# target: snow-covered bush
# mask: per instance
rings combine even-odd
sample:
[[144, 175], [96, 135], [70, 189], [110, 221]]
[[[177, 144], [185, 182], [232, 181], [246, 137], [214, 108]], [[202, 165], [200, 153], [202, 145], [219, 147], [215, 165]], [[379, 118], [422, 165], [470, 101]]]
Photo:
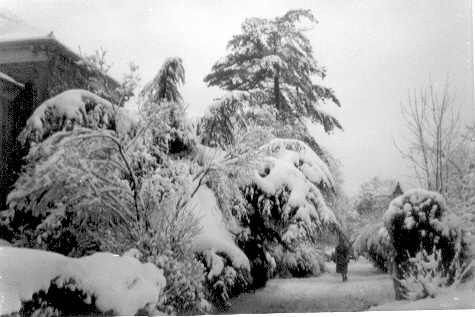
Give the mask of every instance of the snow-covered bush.
[[298, 259], [288, 264], [289, 272], [294, 272], [299, 275], [304, 275], [319, 271], [319, 257], [302, 251], [307, 250], [310, 244], [313, 248], [318, 248], [318, 239], [322, 234], [341, 229], [339, 223], [332, 211], [327, 205], [321, 192], [320, 188], [331, 188], [333, 180], [326, 164], [303, 142], [292, 139], [274, 139], [259, 148], [263, 154], [260, 158], [253, 176], [243, 190], [247, 212], [241, 219], [241, 225], [247, 230], [247, 234], [241, 236], [240, 244], [251, 261], [251, 271], [253, 276], [259, 276], [260, 280], [259, 286], [265, 284], [266, 279], [272, 275], [271, 263], [266, 256], [267, 252], [276, 259], [284, 259], [284, 256], [275, 256], [271, 249], [278, 250], [274, 245], [279, 244], [288, 250], [289, 259]]
[[[173, 155], [183, 151], [174, 149], [174, 142], [188, 133], [171, 106], [152, 109], [150, 104], [137, 126], [137, 133], [122, 135], [108, 127], [88, 126], [86, 121], [72, 120], [76, 125], [73, 129], [49, 130], [52, 134], [31, 147], [26, 159], [29, 163], [9, 196], [10, 209], [3, 215], [2, 221], [8, 229], [8, 240], [18, 245], [57, 251], [68, 255], [79, 256], [101, 250], [121, 253], [132, 247], [139, 247], [144, 259], [161, 266], [169, 283], [160, 309], [171, 313], [206, 312], [207, 306], [204, 297], [204, 268], [194, 255], [211, 249], [228, 254], [236, 268], [243, 267], [248, 269], [248, 260], [234, 243], [221, 218], [221, 211], [217, 208], [208, 211], [207, 206], [216, 202], [214, 196], [199, 198], [204, 188], [194, 193], [198, 201], [190, 200], [194, 183], [192, 174], [200, 167], [187, 159], [179, 161]], [[203, 219], [207, 223], [201, 224], [196, 221], [202, 214], [192, 214], [196, 210], [205, 213]], [[222, 237], [214, 242], [216, 230], [222, 233]], [[211, 230], [200, 235], [201, 227]], [[70, 100], [66, 97], [66, 110]], [[194, 208], [197, 202], [202, 208]], [[185, 131], [179, 136], [176, 131]], [[25, 130], [25, 136], [32, 132]]]
[[239, 268], [235, 268], [228, 257], [223, 254], [219, 255], [211, 251], [208, 251], [201, 254], [201, 259], [208, 269], [208, 273], [206, 276], [206, 290], [207, 296], [213, 304], [218, 312], [226, 312], [231, 306], [229, 301], [231, 297], [238, 295], [248, 290], [250, 282], [252, 278], [248, 269]]
[[441, 293], [447, 291], [446, 288], [450, 286], [454, 287], [461, 283], [473, 269], [473, 263], [469, 263], [461, 264], [456, 258], [451, 264], [452, 273], [448, 275], [441, 254], [441, 250], [436, 250], [430, 254], [423, 250], [417, 253], [415, 257], [410, 258], [406, 269], [403, 273], [403, 277], [399, 281], [403, 298], [411, 300], [416, 300], [428, 297], [435, 297]]
[[198, 261], [192, 251], [184, 250], [184, 254], [180, 256], [169, 250], [159, 253], [152, 248], [147, 259], [162, 269], [168, 285], [163, 289], [163, 300], [159, 303], [158, 308], [167, 314], [202, 314], [211, 312], [211, 306], [206, 299], [205, 287], [205, 269], [201, 262]]
[[325, 272], [325, 258], [315, 245], [300, 243], [302, 244], [297, 244], [295, 248], [285, 249], [282, 245], [278, 245], [270, 251], [275, 262], [275, 270], [274, 274], [279, 277], [297, 277], [318, 276]]
[[[442, 275], [447, 278], [447, 285], [452, 284], [456, 277], [457, 267], [464, 267], [470, 258], [469, 247], [466, 235], [461, 226], [460, 220], [452, 213], [446, 209], [445, 201], [440, 194], [419, 189], [414, 189], [407, 192], [392, 201], [384, 216], [385, 225], [395, 252], [394, 260], [396, 281], [404, 278], [404, 274], [414, 269], [413, 262], [415, 257], [423, 255], [433, 256], [434, 252], [441, 252], [437, 256], [437, 262]], [[396, 294], [399, 298], [402, 292], [401, 283], [395, 282]], [[415, 275], [421, 278], [425, 275], [421, 272]]]
[[37, 107], [28, 120], [24, 129], [19, 136], [20, 141], [24, 144], [29, 144], [41, 142], [54, 133], [63, 130], [71, 130], [77, 126], [94, 129], [107, 129], [117, 131], [124, 133], [133, 133], [137, 122], [135, 118], [123, 108], [116, 107], [108, 101], [86, 90], [76, 89], [72, 89], [63, 92], [45, 101]]
[[139, 133], [143, 132], [144, 145], [147, 146], [152, 154], [161, 156], [161, 159], [178, 158], [189, 156], [195, 151], [195, 140], [192, 126], [187, 119], [184, 106], [182, 104], [173, 102], [164, 102], [157, 104], [148, 102], [141, 105], [140, 110], [142, 119], [141, 122], [142, 128]]
[[372, 262], [374, 266], [387, 273], [392, 267], [392, 261], [394, 254], [394, 250], [391, 243], [387, 230], [382, 223], [367, 224], [357, 235], [353, 244], [356, 254], [365, 256]]
[[[151, 221], [151, 233], [141, 239], [140, 248], [147, 259], [163, 269], [169, 285], [165, 291], [166, 297], [164, 304], [164, 310], [171, 313], [205, 313], [209, 310], [205, 297], [220, 309], [227, 307], [230, 296], [244, 291], [249, 283], [249, 260], [236, 244], [230, 228], [231, 222], [220, 209], [217, 198], [213, 191], [198, 179], [207, 175], [199, 171], [208, 167], [200, 167], [187, 160], [173, 161], [174, 165], [157, 169], [154, 174], [143, 182], [143, 198], [145, 206], [154, 210]], [[202, 262], [200, 263], [195, 257], [195, 253]]]
[[[162, 295], [166, 282], [162, 271], [152, 264], [148, 263], [144, 264], [129, 256], [119, 256], [109, 253], [98, 253], [77, 259], [65, 257], [57, 253], [28, 249], [0, 247], [0, 271], [2, 278], [0, 282], [0, 291], [3, 295], [0, 315], [22, 312], [26, 314], [49, 307], [58, 315], [65, 314], [75, 314], [104, 313], [124, 315], [133, 315], [139, 312], [150, 314], [157, 313], [156, 307]], [[36, 303], [44, 307], [35, 307]], [[70, 305], [74, 303], [80, 305]]]
[[[9, 209], [5, 220], [14, 235], [12, 239], [17, 241], [27, 239], [19, 245], [34, 247], [42, 247], [71, 255], [76, 243], [80, 248], [88, 246], [87, 239], [94, 244], [108, 240], [103, 236], [109, 232], [123, 237], [132, 235], [138, 228], [137, 217], [143, 217], [136, 212], [133, 190], [133, 172], [127, 166], [128, 161], [124, 159], [117, 147], [118, 142], [112, 131], [95, 131], [87, 129], [77, 128], [72, 131], [58, 132], [32, 148], [26, 158], [29, 163], [15, 184], [14, 189], [8, 196]], [[65, 246], [62, 250], [47, 247], [55, 242], [67, 243], [69, 239], [72, 244], [69, 249]], [[76, 252], [75, 255], [83, 255], [89, 252]], [[62, 231], [67, 236], [58, 236]], [[116, 252], [121, 250], [105, 249]], [[61, 230], [77, 228], [77, 230]], [[112, 226], [115, 230], [109, 230]]]
[[190, 165], [186, 162], [177, 162], [171, 167], [161, 167], [143, 181], [141, 194], [150, 218], [150, 228], [144, 232], [137, 242], [140, 255], [145, 261], [153, 263], [163, 270], [167, 283], [164, 293], [164, 298], [158, 309], [168, 314], [188, 314], [192, 313], [199, 314], [209, 312], [209, 308], [205, 298], [204, 288], [205, 276], [205, 267], [195, 258], [195, 252], [192, 247], [192, 243], [200, 232], [199, 220], [186, 205], [189, 201], [191, 185]]

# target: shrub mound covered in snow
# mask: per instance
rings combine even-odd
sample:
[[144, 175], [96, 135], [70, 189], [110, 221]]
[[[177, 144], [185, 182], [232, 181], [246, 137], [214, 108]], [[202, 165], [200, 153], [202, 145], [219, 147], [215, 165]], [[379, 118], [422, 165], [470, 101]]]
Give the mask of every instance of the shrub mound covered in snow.
[[[119, 256], [109, 253], [96, 253], [90, 256], [75, 259], [66, 257], [56, 253], [36, 250], [6, 247], [0, 247], [0, 292], [2, 296], [2, 305], [0, 305], [0, 315], [21, 312], [23, 306], [33, 309], [31, 302], [40, 297], [58, 314], [65, 313], [83, 314], [92, 312], [108, 313], [124, 315], [133, 315], [141, 311], [149, 313], [156, 313], [156, 306], [159, 301], [166, 283], [162, 270], [149, 263], [142, 264], [137, 260], [128, 256]], [[62, 298], [62, 300], [75, 300], [82, 299], [82, 306], [77, 307], [60, 302], [55, 296], [68, 294], [69, 293], [79, 297], [75, 299]], [[62, 307], [69, 311], [57, 311]], [[86, 311], [73, 311], [76, 309], [86, 309]]]
[[254, 287], [263, 286], [268, 278], [275, 274], [298, 276], [317, 275], [321, 272], [321, 257], [317, 254], [308, 250], [318, 248], [318, 236], [324, 232], [339, 230], [339, 224], [333, 212], [327, 205], [321, 192], [323, 188], [330, 189], [333, 185], [333, 179], [326, 164], [304, 143], [298, 140], [276, 138], [260, 147], [261, 155], [256, 163], [257, 167], [252, 176], [242, 190], [245, 200], [246, 213], [240, 220], [241, 226], [245, 228], [244, 232], [239, 236], [239, 244], [251, 261], [251, 272], [254, 279]]
[[287, 249], [279, 245], [272, 249], [270, 253], [274, 259], [275, 265], [274, 275], [282, 278], [293, 277], [299, 277], [318, 276], [326, 271], [325, 264], [325, 260], [322, 252], [317, 249], [316, 246], [308, 243], [301, 243], [293, 247]]
[[266, 155], [272, 156], [292, 164], [300, 170], [311, 183], [324, 187], [332, 187], [334, 184], [334, 180], [327, 165], [308, 145], [301, 141], [296, 139], [290, 139], [274, 138], [274, 139], [262, 146], [261, 149]]
[[355, 251], [358, 255], [362, 255], [368, 258], [372, 262], [374, 266], [385, 272], [389, 271], [391, 268], [391, 264], [394, 251], [387, 230], [382, 223], [377, 223], [375, 224], [368, 224], [358, 234], [353, 244]]
[[[426, 276], [419, 268], [435, 265], [432, 269], [445, 278], [444, 286], [450, 285], [459, 277], [460, 269], [465, 267], [469, 258], [469, 245], [465, 234], [458, 219], [446, 209], [445, 201], [441, 195], [437, 193], [419, 189], [414, 189], [407, 192], [392, 201], [384, 216], [385, 225], [395, 252], [394, 260], [395, 268], [395, 277], [398, 281], [406, 278], [406, 282], [395, 282], [397, 297], [405, 296], [409, 291], [407, 285], [408, 274], [414, 273], [415, 278], [420, 280]], [[424, 292], [419, 297], [427, 296], [430, 292]], [[437, 255], [436, 259], [430, 258]], [[436, 278], [433, 283], [438, 283]]]
[[324, 184], [328, 186], [332, 186], [332, 179], [327, 167], [320, 158], [302, 142], [294, 139], [275, 139], [260, 148], [270, 155], [263, 158], [252, 180], [252, 184], [256, 186], [257, 190], [268, 196], [277, 196], [285, 187], [286, 193], [286, 200], [280, 212], [285, 220], [292, 218], [312, 228], [338, 227], [339, 224], [332, 210], [328, 207], [318, 186]]
[[[250, 270], [250, 265], [249, 260], [242, 250], [238, 247], [224, 217], [218, 205], [217, 199], [213, 191], [205, 185], [201, 185], [197, 189], [194, 195], [187, 205], [189, 211], [197, 221], [200, 230], [196, 234], [190, 242], [190, 247], [192, 251], [196, 253], [201, 261], [204, 265], [205, 274], [200, 279], [202, 289], [206, 285], [206, 289], [199, 290], [205, 293], [206, 297], [213, 303], [218, 310], [223, 311], [229, 308], [229, 298], [243, 292], [247, 289], [252, 279], [249, 274]], [[197, 313], [209, 312], [209, 308], [198, 305], [201, 310], [185, 309], [188, 307], [183, 307], [177, 312], [182, 313], [189, 313], [194, 311]], [[175, 300], [174, 303], [181, 303]], [[200, 296], [204, 297], [201, 293]]]
[[57, 131], [64, 130], [70, 130], [77, 126], [98, 129], [120, 130], [126, 132], [131, 130], [137, 122], [125, 109], [113, 106], [110, 102], [86, 90], [76, 89], [72, 89], [63, 92], [45, 101], [39, 106], [35, 110], [28, 120], [24, 129], [20, 135], [20, 139], [23, 143], [40, 142]]

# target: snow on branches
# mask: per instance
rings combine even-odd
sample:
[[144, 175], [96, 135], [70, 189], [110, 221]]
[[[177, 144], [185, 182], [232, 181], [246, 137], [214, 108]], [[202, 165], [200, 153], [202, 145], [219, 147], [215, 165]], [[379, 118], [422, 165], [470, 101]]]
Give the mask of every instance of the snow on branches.
[[275, 195], [284, 188], [289, 189], [289, 194], [286, 206], [282, 210], [284, 214], [289, 214], [296, 207], [295, 218], [302, 221], [309, 226], [317, 225], [317, 227], [323, 227], [340, 226], [333, 212], [327, 205], [320, 190], [317, 186], [325, 186], [330, 187], [333, 183], [333, 179], [325, 163], [304, 143], [300, 141], [292, 139], [274, 139], [261, 147], [261, 151], [268, 155], [260, 163], [259, 170], [254, 174], [253, 182], [264, 192], [270, 195]]
[[[342, 127], [337, 119], [322, 110], [321, 105], [328, 99], [340, 107], [340, 103], [332, 89], [313, 83], [312, 79], [315, 75], [323, 79], [326, 74], [325, 68], [319, 65], [313, 56], [312, 45], [304, 33], [317, 22], [310, 10], [292, 10], [281, 16], [273, 19], [253, 18], [246, 19], [242, 25], [240, 34], [235, 35], [228, 43], [229, 54], [222, 58], [213, 65], [211, 73], [205, 77], [204, 81], [210, 86], [217, 86], [226, 90], [259, 91], [262, 97], [259, 103], [271, 105], [279, 112], [281, 118], [294, 117], [298, 118], [307, 117], [322, 124], [327, 132]], [[306, 24], [307, 28], [302, 26]]]
[[96, 131], [81, 128], [77, 128], [72, 131], [58, 132], [31, 149], [26, 159], [30, 163], [16, 182], [14, 189], [7, 197], [10, 208], [18, 210], [31, 210], [34, 216], [45, 216], [51, 207], [62, 203], [72, 208], [78, 212], [85, 211], [96, 216], [119, 220], [124, 223], [128, 223], [132, 219], [136, 219], [137, 215], [133, 213], [134, 207], [129, 161], [123, 159], [117, 148], [119, 142], [109, 130]]
[[24, 144], [33, 142], [37, 143], [42, 141], [57, 131], [66, 130], [71, 130], [77, 126], [85, 127], [95, 129], [107, 129], [119, 131], [126, 133], [132, 129], [136, 124], [136, 118], [127, 113], [125, 109], [113, 106], [110, 102], [86, 90], [76, 89], [72, 89], [63, 92], [45, 101], [39, 106], [35, 110], [27, 121], [26, 126], [20, 135], [20, 141]]
[[[189, 207], [199, 221], [201, 229], [192, 242], [192, 246], [195, 251], [204, 252], [215, 259], [209, 263], [213, 264], [210, 274], [215, 275], [219, 275], [223, 268], [220, 261], [216, 261], [216, 254], [219, 253], [229, 257], [232, 263], [235, 268], [243, 268], [249, 270], [250, 266], [249, 261], [245, 254], [237, 246], [232, 235], [229, 231], [225, 222], [221, 211], [218, 206], [216, 198], [213, 192], [207, 186], [200, 186], [195, 195], [189, 203]], [[214, 265], [219, 265], [220, 270]]]
[[301, 171], [310, 182], [317, 186], [321, 186], [326, 188], [330, 188], [334, 186], [334, 180], [327, 165], [308, 145], [301, 141], [296, 139], [288, 139], [276, 138], [261, 147], [265, 154], [273, 156], [293, 164]]

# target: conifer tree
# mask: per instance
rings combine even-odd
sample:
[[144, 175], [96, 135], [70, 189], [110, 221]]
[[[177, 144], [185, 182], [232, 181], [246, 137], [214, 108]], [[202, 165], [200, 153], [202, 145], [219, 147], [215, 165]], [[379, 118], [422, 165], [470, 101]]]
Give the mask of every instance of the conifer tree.
[[227, 47], [229, 51], [228, 55], [215, 63], [210, 74], [205, 77], [204, 81], [210, 86], [216, 86], [228, 90], [244, 90], [259, 96], [261, 104], [271, 104], [276, 108], [280, 119], [292, 119], [305, 117], [323, 125], [325, 131], [329, 132], [335, 128], [342, 128], [338, 120], [321, 109], [322, 103], [329, 99], [340, 107], [340, 103], [332, 89], [315, 84], [311, 78], [317, 76], [323, 79], [326, 74], [325, 68], [319, 65], [313, 56], [313, 48], [305, 33], [310, 28], [303, 22], [309, 22], [311, 27], [318, 22], [309, 10], [292, 10], [281, 16], [273, 19], [255, 18], [246, 19], [242, 25], [242, 32], [234, 36], [228, 43]]
[[183, 99], [179, 90], [178, 87], [185, 83], [185, 72], [182, 59], [178, 57], [172, 57], [166, 59], [155, 78], [144, 87], [141, 94], [147, 98], [151, 102], [158, 104], [164, 101], [181, 103]]

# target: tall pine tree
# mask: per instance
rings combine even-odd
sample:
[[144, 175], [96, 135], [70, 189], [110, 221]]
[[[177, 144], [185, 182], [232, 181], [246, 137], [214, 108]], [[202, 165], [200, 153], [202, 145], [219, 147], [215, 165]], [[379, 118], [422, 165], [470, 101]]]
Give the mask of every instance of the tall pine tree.
[[144, 87], [141, 93], [144, 96], [150, 101], [158, 104], [165, 101], [172, 102], [181, 103], [183, 99], [179, 90], [178, 87], [185, 83], [185, 72], [182, 59], [178, 57], [171, 57], [166, 59], [155, 78]]
[[326, 74], [326, 70], [318, 64], [313, 55], [313, 50], [310, 42], [304, 33], [310, 28], [303, 23], [308, 21], [311, 27], [318, 22], [309, 10], [292, 10], [281, 16], [273, 19], [253, 18], [246, 19], [242, 26], [242, 32], [231, 39], [228, 44], [229, 54], [213, 65], [212, 72], [203, 79], [210, 86], [216, 86], [228, 90], [242, 90], [259, 95], [260, 101], [275, 106], [281, 119], [298, 119], [305, 117], [323, 125], [325, 131], [329, 132], [335, 128], [342, 128], [338, 120], [321, 109], [322, 103], [329, 99], [340, 107], [340, 103], [332, 89], [315, 84], [311, 78], [317, 76], [323, 79]]

